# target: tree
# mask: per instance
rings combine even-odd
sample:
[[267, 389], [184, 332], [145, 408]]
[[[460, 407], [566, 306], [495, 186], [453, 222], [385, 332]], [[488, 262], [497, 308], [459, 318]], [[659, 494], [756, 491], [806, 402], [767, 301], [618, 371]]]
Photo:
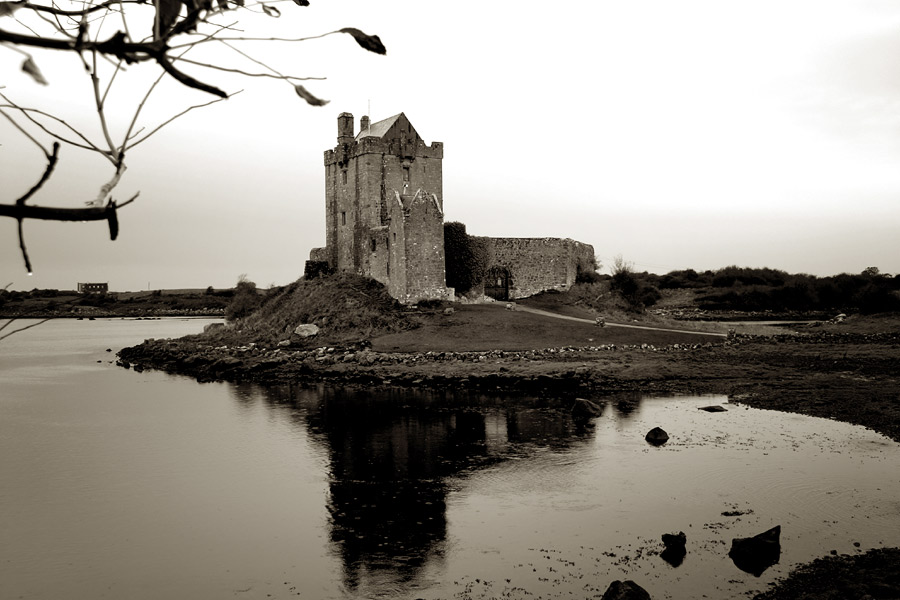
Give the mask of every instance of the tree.
[[461, 295], [466, 293], [483, 282], [490, 260], [488, 249], [484, 239], [468, 235], [464, 224], [459, 222], [446, 222], [444, 226], [444, 236], [446, 285], [455, 289], [456, 293]]
[[[187, 72], [206, 70], [236, 74], [248, 78], [265, 77], [283, 81], [293, 87], [295, 93], [312, 107], [328, 104], [307, 90], [303, 82], [314, 78], [285, 74], [253, 56], [247, 45], [256, 42], [281, 43], [300, 42], [335, 34], [348, 34], [366, 51], [383, 54], [387, 51], [378, 37], [349, 27], [315, 36], [295, 39], [254, 37], [239, 33], [240, 17], [255, 13], [278, 19], [282, 13], [275, 3], [282, 1], [237, 0], [0, 0], [0, 51], [12, 51], [24, 57], [21, 67], [37, 84], [48, 84], [31, 52], [36, 48], [77, 55], [91, 84], [90, 89], [102, 133], [97, 140], [48, 109], [24, 106], [0, 83], [0, 114], [43, 154], [44, 168], [36, 172], [36, 183], [9, 202], [0, 202], [0, 217], [17, 219], [20, 250], [28, 273], [33, 272], [21, 226], [26, 219], [58, 221], [107, 221], [111, 240], [118, 236], [118, 210], [137, 199], [138, 191], [121, 203], [112, 194], [126, 168], [126, 158], [130, 151], [176, 119], [194, 110], [233, 97], [205, 78]], [[86, 201], [83, 208], [65, 208], [28, 204], [54, 172], [60, 158], [62, 145], [81, 151], [97, 153], [110, 163], [112, 175], [103, 177], [97, 196]], [[139, 127], [141, 114], [152, 94], [166, 78], [216, 98], [189, 106], [155, 126]], [[156, 76], [127, 114], [125, 130], [113, 131], [107, 100], [116, 81], [129, 65], [150, 65]], [[215, 45], [229, 53], [206, 61], [186, 56], [190, 51]], [[236, 60], [248, 60], [257, 66], [249, 72], [235, 65]], [[308, 0], [292, 0], [299, 7], [309, 6]], [[65, 94], [55, 93], [56, 102]]]

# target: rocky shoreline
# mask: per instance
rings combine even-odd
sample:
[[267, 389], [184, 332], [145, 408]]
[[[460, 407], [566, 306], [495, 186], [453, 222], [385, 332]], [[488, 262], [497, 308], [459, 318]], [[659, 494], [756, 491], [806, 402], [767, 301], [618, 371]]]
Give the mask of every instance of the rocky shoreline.
[[[248, 381], [263, 384], [330, 382], [342, 385], [386, 385], [478, 390], [489, 393], [525, 393], [572, 400], [576, 397], [596, 398], [623, 391], [647, 393], [726, 393], [732, 401], [759, 408], [793, 412], [840, 420], [868, 427], [900, 442], [900, 333], [883, 331], [874, 333], [818, 331], [812, 333], [769, 336], [733, 335], [721, 341], [699, 344], [570, 346], [523, 351], [376, 353], [366, 344], [297, 349], [286, 344], [270, 348], [255, 344], [214, 346], [201, 336], [176, 340], [150, 340], [119, 352], [120, 365], [137, 369], [152, 368], [194, 377], [200, 381]], [[837, 589], [848, 592], [847, 598], [895, 597], [899, 587], [900, 549], [877, 549], [861, 555], [828, 557], [800, 567], [757, 598], [761, 600], [820, 598]]]
[[752, 406], [833, 418], [869, 427], [900, 442], [900, 374], [894, 369], [900, 358], [900, 333], [867, 334], [818, 332], [812, 334], [767, 336], [736, 335], [720, 342], [655, 346], [646, 344], [548, 348], [523, 351], [376, 353], [365, 343], [341, 347], [295, 348], [288, 345], [270, 348], [255, 344], [215, 346], [198, 337], [175, 340], [153, 340], [119, 351], [119, 365], [140, 369], [149, 368], [190, 376], [202, 382], [222, 380], [266, 384], [324, 382], [357, 385], [387, 385], [478, 390], [488, 392], [597, 396], [626, 391], [650, 393], [726, 393], [734, 400]]

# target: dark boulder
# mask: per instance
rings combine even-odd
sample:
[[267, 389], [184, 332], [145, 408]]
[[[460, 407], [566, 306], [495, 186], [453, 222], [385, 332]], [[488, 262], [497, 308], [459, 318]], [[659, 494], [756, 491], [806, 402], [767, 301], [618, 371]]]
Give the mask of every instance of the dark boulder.
[[633, 581], [630, 580], [622, 581], [617, 580], [612, 582], [603, 595], [601, 600], [652, 600], [647, 591], [642, 588]]
[[759, 577], [767, 568], [779, 562], [781, 549], [780, 544], [780, 526], [776, 526], [756, 536], [748, 538], [733, 538], [729, 556], [738, 568]]
[[659, 427], [655, 427], [648, 432], [645, 437], [645, 440], [649, 443], [655, 446], [660, 446], [664, 444], [669, 440], [669, 436], [664, 430]]
[[602, 413], [602, 407], [592, 401], [580, 398], [576, 398], [572, 410], [572, 416], [576, 419], [589, 419], [600, 416]]
[[686, 554], [686, 536], [684, 532], [680, 532], [677, 534], [662, 534], [662, 541], [665, 548], [661, 554], [662, 558], [673, 567], [677, 567], [681, 565]]
[[725, 412], [728, 410], [723, 407], [718, 405], [713, 405], [709, 406], [701, 407], [698, 409], [708, 412]]

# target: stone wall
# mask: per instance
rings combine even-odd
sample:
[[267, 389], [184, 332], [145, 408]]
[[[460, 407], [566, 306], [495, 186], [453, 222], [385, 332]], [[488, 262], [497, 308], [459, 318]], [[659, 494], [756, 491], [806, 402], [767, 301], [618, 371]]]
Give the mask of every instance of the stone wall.
[[[353, 116], [343, 112], [338, 118], [338, 145], [324, 153], [326, 176], [326, 248], [311, 251], [311, 260], [326, 260], [337, 270], [350, 271], [378, 280], [387, 286], [392, 296], [406, 302], [427, 298], [446, 298], [442, 228], [442, 168], [443, 146], [439, 141], [427, 146], [403, 114], [385, 120], [377, 136], [354, 136]], [[361, 133], [368, 131], [363, 125]]]
[[[403, 113], [371, 125], [365, 116], [361, 123], [361, 134], [355, 134], [352, 114], [342, 113], [338, 118], [337, 146], [324, 152], [326, 176], [326, 247], [311, 250], [310, 257], [313, 262], [327, 261], [332, 269], [358, 273], [384, 283], [392, 296], [403, 302], [411, 303], [423, 299], [453, 299], [453, 291], [446, 287], [443, 223], [442, 169], [443, 146], [439, 141], [427, 146]], [[484, 238], [493, 257], [492, 265], [502, 272], [503, 292], [511, 299], [526, 297], [549, 289], [568, 290], [575, 282], [579, 262], [591, 268], [594, 258], [592, 247], [570, 239], [548, 238]]]
[[487, 242], [491, 258], [490, 267], [504, 269], [509, 272], [509, 299], [523, 298], [548, 290], [567, 291], [575, 282], [579, 262], [588, 266], [593, 266], [594, 255], [592, 246], [566, 238], [488, 238], [483, 238]]

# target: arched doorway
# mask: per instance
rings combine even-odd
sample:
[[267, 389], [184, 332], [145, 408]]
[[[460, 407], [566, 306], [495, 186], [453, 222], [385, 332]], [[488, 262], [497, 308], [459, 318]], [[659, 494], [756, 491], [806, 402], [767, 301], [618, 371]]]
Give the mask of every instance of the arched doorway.
[[508, 269], [501, 267], [492, 267], [487, 273], [485, 277], [484, 290], [485, 295], [498, 300], [505, 301], [509, 299], [509, 291], [511, 279]]

